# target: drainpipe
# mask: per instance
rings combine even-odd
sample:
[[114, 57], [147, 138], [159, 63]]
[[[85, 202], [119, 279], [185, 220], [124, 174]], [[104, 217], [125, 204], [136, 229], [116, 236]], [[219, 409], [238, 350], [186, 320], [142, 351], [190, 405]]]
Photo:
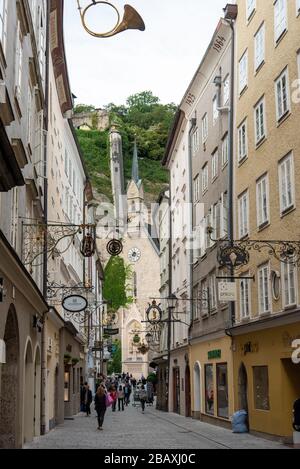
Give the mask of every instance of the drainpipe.
[[196, 127], [197, 123], [196, 117], [190, 120], [190, 126], [188, 138], [189, 138], [188, 151], [188, 164], [189, 190], [189, 209], [190, 227], [190, 231], [189, 235], [191, 246], [190, 244], [189, 259], [189, 282], [188, 280], [189, 288], [190, 310], [190, 319], [189, 323], [190, 325], [188, 333], [188, 342], [190, 345], [190, 331], [192, 326], [194, 315], [193, 293], [193, 248], [193, 235], [194, 221], [193, 204], [194, 200], [193, 187], [193, 182], [192, 159], [193, 156], [192, 151], [192, 133]]
[[[234, 21], [230, 20], [230, 21], [227, 20], [232, 32], [231, 53], [231, 87], [230, 98], [229, 121], [229, 164], [228, 193], [228, 237], [231, 247], [234, 243], [234, 107], [235, 85], [235, 38]], [[230, 306], [230, 320], [232, 328], [235, 324], [235, 303], [231, 301]], [[233, 281], [235, 274], [233, 265], [230, 271], [230, 275]]]
[[[41, 414], [41, 435], [44, 435], [46, 431], [46, 392], [47, 370], [46, 339], [46, 321], [47, 313], [44, 313], [43, 318], [43, 326], [41, 334]], [[50, 34], [49, 30], [50, 26], [50, 1], [48, 0], [47, 3], [47, 17], [46, 22], [47, 26], [46, 35], [46, 63], [45, 86], [45, 106], [44, 123], [45, 139], [47, 139], [48, 124], [49, 120], [49, 81], [50, 39]], [[44, 143], [44, 218], [44, 224], [47, 225], [48, 221], [48, 190], [47, 167], [47, 140]], [[43, 259], [43, 295], [46, 300], [47, 297], [47, 280], [48, 266], [47, 245], [48, 241], [47, 236], [47, 231], [46, 229], [44, 236], [45, 249]]]

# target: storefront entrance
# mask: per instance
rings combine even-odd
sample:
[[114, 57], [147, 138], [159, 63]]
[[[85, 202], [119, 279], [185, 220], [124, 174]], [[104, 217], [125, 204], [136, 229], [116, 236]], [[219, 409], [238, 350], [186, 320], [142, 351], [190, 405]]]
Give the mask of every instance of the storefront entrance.
[[239, 410], [246, 410], [248, 413], [248, 380], [246, 368], [244, 364], [242, 363], [239, 370], [239, 382], [238, 380], [239, 386]]

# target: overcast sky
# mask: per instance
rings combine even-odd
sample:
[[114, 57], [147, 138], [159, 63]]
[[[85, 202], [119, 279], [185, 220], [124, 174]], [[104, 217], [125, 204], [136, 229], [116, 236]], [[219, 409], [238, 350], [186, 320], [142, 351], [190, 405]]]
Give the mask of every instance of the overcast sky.
[[[97, 108], [112, 102], [116, 104], [125, 104], [126, 98], [132, 94], [149, 89], [165, 103], [173, 102], [179, 104], [197, 68], [215, 30], [218, 20], [223, 13], [222, 8], [226, 5], [226, 0], [110, 0], [114, 5], [118, 7], [123, 17], [123, 6], [128, 1], [142, 16], [146, 25], [146, 32], [126, 31], [108, 39], [97, 39], [87, 34], [81, 26], [76, 0], [65, 0], [65, 39], [69, 73], [72, 91], [78, 98], [76, 103], [94, 104]], [[116, 21], [112, 8], [100, 5], [92, 7], [87, 18], [91, 27], [99, 31], [108, 31]], [[83, 7], [87, 5], [93, 0], [80, 0]]]

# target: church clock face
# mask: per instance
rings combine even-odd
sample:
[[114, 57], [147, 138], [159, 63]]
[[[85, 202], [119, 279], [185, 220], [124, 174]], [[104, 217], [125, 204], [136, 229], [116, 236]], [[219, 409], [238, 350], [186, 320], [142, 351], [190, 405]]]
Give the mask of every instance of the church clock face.
[[137, 248], [133, 248], [129, 251], [128, 256], [129, 260], [132, 262], [138, 262], [140, 260], [141, 256], [141, 251]]

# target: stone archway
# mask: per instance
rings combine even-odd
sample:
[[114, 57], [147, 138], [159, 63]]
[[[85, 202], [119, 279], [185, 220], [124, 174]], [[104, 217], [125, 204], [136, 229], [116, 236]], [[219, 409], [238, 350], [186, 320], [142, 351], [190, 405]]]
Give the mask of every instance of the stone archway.
[[200, 418], [201, 416], [201, 367], [199, 363], [197, 361], [194, 366], [194, 417], [196, 418]]
[[24, 363], [24, 409], [23, 413], [24, 425], [23, 442], [27, 443], [32, 441], [34, 436], [34, 368], [32, 346], [30, 340], [28, 340], [26, 348], [25, 358]]
[[38, 347], [35, 354], [34, 371], [34, 437], [40, 436], [41, 422], [41, 355], [39, 347]]
[[4, 340], [6, 347], [6, 363], [1, 365], [0, 364], [1, 376], [0, 413], [0, 448], [12, 449], [20, 446], [18, 435], [18, 429], [20, 428], [19, 415], [19, 336], [17, 316], [13, 305], [8, 313], [3, 341]]

